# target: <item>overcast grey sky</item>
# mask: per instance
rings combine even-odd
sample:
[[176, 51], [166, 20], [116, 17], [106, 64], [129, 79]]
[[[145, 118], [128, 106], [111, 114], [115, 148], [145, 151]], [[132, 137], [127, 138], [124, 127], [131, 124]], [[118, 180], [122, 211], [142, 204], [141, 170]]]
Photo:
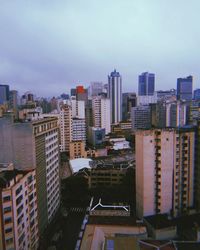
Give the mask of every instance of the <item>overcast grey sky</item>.
[[194, 0], [187, 1], [179, 0], [64, 0], [0, 0], [0, 83], [5, 83], [10, 85], [12, 89], [18, 89], [21, 93], [29, 90], [40, 96], [58, 95], [64, 92], [68, 93], [71, 87], [80, 84], [88, 86], [90, 81], [100, 81], [107, 82], [107, 75], [115, 68], [120, 72], [123, 78], [123, 91], [137, 91], [138, 74], [145, 71], [156, 73], [156, 89], [163, 89], [176, 88], [176, 79], [190, 74], [194, 76], [194, 88], [200, 87], [200, 27], [200, 0]]

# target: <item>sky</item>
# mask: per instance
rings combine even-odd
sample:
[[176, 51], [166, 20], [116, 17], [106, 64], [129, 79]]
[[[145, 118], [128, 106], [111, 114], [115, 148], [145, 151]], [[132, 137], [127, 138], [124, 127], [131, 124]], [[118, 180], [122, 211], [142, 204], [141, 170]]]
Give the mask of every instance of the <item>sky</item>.
[[200, 87], [200, 30], [199, 26], [200, 20], [200, 0], [185, 1], [181, 0], [73, 0], [0, 0], [0, 84], [9, 84], [11, 89], [15, 89], [22, 93], [30, 91], [39, 96], [56, 96], [62, 93], [69, 93], [70, 89], [78, 85], [89, 86], [90, 81], [100, 81], [107, 83], [107, 75], [116, 68], [122, 76], [123, 92], [138, 90], [138, 74], [148, 71], [156, 74], [156, 90], [176, 88], [176, 78], [194, 75], [194, 89]]

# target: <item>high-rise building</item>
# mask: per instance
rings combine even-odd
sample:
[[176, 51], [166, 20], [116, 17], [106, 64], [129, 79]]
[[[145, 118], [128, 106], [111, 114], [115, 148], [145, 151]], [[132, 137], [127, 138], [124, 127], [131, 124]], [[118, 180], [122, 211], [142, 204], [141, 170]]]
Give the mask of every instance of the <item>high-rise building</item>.
[[80, 85], [81, 86], [77, 86], [76, 89], [76, 99], [79, 101], [85, 101], [85, 103], [88, 99], [88, 90], [84, 88], [84, 87]]
[[176, 217], [177, 216], [185, 214], [194, 206], [194, 167], [195, 153], [194, 149], [195, 145], [195, 134], [193, 128], [185, 128], [181, 129], [165, 129], [141, 130], [136, 132], [136, 212], [138, 217], [142, 218], [142, 217], [161, 213], [167, 213]]
[[0, 240], [0, 250], [14, 249], [18, 249], [37, 250], [38, 248], [39, 237], [38, 232], [37, 204], [36, 187], [36, 175], [35, 170], [21, 171], [13, 169], [6, 169], [2, 170], [0, 165], [0, 223], [1, 227]]
[[172, 102], [167, 102], [166, 105], [166, 127], [181, 127], [186, 126], [189, 120], [189, 106], [187, 102], [181, 101], [176, 101]]
[[196, 89], [195, 91], [194, 89], [194, 100], [200, 100], [200, 89]]
[[111, 112], [110, 114], [111, 116], [111, 123], [117, 123], [121, 121], [122, 119], [122, 79], [120, 74], [115, 69], [108, 77], [108, 97], [110, 98], [111, 110], [110, 108]]
[[61, 105], [60, 110], [60, 151], [63, 152], [69, 152], [69, 148], [71, 139], [72, 121], [72, 109], [70, 105], [64, 104], [65, 105]]
[[97, 128], [105, 128], [106, 135], [107, 134], [111, 132], [111, 125], [110, 108], [110, 99], [106, 98], [103, 96], [96, 96], [92, 98], [92, 104], [93, 122], [93, 126]]
[[88, 142], [92, 145], [94, 146], [101, 145], [102, 145], [102, 144], [105, 140], [105, 128], [102, 128], [90, 127], [89, 130]]
[[196, 207], [197, 211], [200, 211], [200, 119], [197, 124], [196, 137], [196, 152], [195, 150], [196, 155], [196, 159], [195, 174], [195, 209]]
[[131, 108], [136, 106], [137, 104], [137, 102], [136, 93], [123, 93], [122, 96], [122, 117], [123, 121], [130, 120], [131, 116]]
[[138, 95], [141, 96], [152, 95], [154, 94], [155, 82], [155, 74], [146, 72], [145, 72], [140, 75], [139, 74], [138, 91]]
[[71, 141], [86, 141], [86, 128], [85, 119], [73, 118], [72, 117], [72, 122], [71, 137]]
[[42, 119], [30, 122], [13, 122], [12, 117], [10, 115], [0, 118], [0, 152], [5, 152], [0, 154], [0, 162], [13, 162], [17, 169], [27, 169], [34, 168], [36, 171], [36, 186], [37, 194], [38, 216], [38, 220], [39, 234], [41, 235], [47, 225], [51, 222], [59, 208], [60, 204], [60, 190], [59, 167], [59, 144], [58, 123], [58, 119], [54, 117]]
[[131, 116], [132, 126], [132, 130], [142, 129], [146, 129], [151, 128], [151, 109], [149, 105], [145, 105], [141, 106], [133, 107], [131, 110]]
[[4, 85], [0, 84], [0, 104], [3, 104], [8, 103], [9, 99], [9, 85]]
[[90, 85], [89, 90], [90, 88], [90, 96], [97, 96], [103, 92], [104, 91], [104, 87], [102, 82], [91, 82]]
[[193, 77], [191, 76], [189, 76], [185, 78], [178, 78], [177, 81], [177, 100], [184, 100], [188, 101], [192, 100], [193, 90]]

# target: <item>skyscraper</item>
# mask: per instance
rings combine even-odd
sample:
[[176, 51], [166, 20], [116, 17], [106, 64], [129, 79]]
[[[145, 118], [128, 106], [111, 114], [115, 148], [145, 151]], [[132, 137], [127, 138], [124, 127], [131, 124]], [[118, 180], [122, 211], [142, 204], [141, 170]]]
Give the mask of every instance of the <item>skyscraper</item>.
[[105, 133], [107, 134], [111, 132], [111, 125], [110, 108], [110, 99], [106, 98], [103, 96], [96, 96], [92, 98], [92, 104], [93, 122], [93, 126], [97, 128], [105, 128]]
[[184, 100], [188, 101], [192, 100], [193, 88], [193, 77], [191, 76], [189, 76], [185, 78], [178, 78], [177, 81], [177, 100]]
[[154, 94], [155, 82], [155, 75], [152, 73], [145, 72], [140, 75], [139, 76], [138, 91], [138, 95], [141, 96], [148, 95], [152, 95]]
[[0, 104], [4, 104], [9, 101], [9, 85], [1, 85], [0, 83]]
[[110, 98], [111, 108], [111, 123], [117, 123], [121, 121], [122, 119], [122, 79], [120, 74], [115, 69], [108, 77], [108, 97]]

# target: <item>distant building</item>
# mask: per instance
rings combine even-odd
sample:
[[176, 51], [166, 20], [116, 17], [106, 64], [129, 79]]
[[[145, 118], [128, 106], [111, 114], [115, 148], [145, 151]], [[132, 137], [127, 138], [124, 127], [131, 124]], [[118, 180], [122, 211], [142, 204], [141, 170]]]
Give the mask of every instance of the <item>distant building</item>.
[[143, 129], [151, 128], [151, 109], [149, 105], [145, 105], [147, 106], [141, 106], [133, 107], [131, 110], [132, 129], [133, 130], [140, 129], [145, 128]]
[[156, 91], [156, 93], [158, 101], [164, 101], [174, 98], [176, 98], [176, 90], [174, 89], [169, 89], [171, 90], [167, 90], [163, 91], [163, 90]]
[[16, 170], [1, 170], [0, 173], [0, 218], [1, 229], [0, 240], [0, 250], [14, 249], [18, 249], [37, 250], [39, 241], [38, 228], [38, 219], [36, 187], [36, 175], [35, 170], [23, 171]]
[[188, 101], [192, 100], [193, 90], [193, 77], [191, 76], [189, 76], [185, 78], [178, 78], [177, 81], [177, 100], [184, 100]]
[[136, 131], [136, 213], [139, 218], [152, 215], [166, 213], [176, 217], [188, 213], [190, 209], [194, 206], [194, 182], [195, 138], [194, 130], [189, 128], [185, 128], [181, 129], [165, 129], [161, 130], [157, 129]]
[[104, 92], [104, 87], [102, 82], [91, 82], [90, 85], [89, 89], [90, 87], [90, 96], [97, 96], [103, 92]]
[[137, 104], [137, 102], [136, 93], [123, 93], [122, 96], [122, 117], [123, 121], [125, 121], [130, 120], [131, 116], [131, 108], [136, 106]]
[[188, 124], [189, 118], [189, 103], [184, 101], [176, 101], [172, 102], [166, 102], [166, 127], [182, 127]]
[[0, 84], [0, 104], [4, 104], [9, 102], [9, 85], [4, 85]]
[[155, 82], [155, 74], [146, 72], [145, 72], [140, 75], [139, 74], [138, 91], [138, 95], [141, 96], [152, 95], [154, 94]]
[[69, 152], [69, 146], [72, 139], [71, 137], [72, 125], [72, 111], [71, 106], [70, 106], [66, 104], [60, 107], [60, 143], [60, 151], [63, 152]]
[[194, 89], [194, 100], [200, 100], [200, 89], [196, 89], [195, 91]]
[[70, 159], [82, 158], [86, 158], [87, 156], [87, 152], [85, 150], [85, 141], [74, 141], [70, 142], [70, 149], [69, 151], [70, 155]]
[[79, 101], [85, 101], [85, 103], [88, 99], [88, 90], [84, 88], [84, 87], [80, 85], [81, 86], [77, 86], [76, 89], [76, 99]]
[[95, 146], [102, 145], [102, 144], [105, 140], [105, 128], [101, 128], [91, 127], [89, 129], [89, 135], [88, 140], [89, 144], [92, 144], [90, 145]]
[[111, 107], [110, 111], [111, 119], [111, 123], [117, 123], [121, 121], [122, 119], [122, 79], [120, 74], [115, 69], [108, 77], [108, 96], [110, 99]]
[[18, 92], [15, 90], [11, 90], [9, 93], [9, 109], [11, 109], [15, 114], [15, 116], [17, 116], [18, 104]]
[[106, 134], [110, 133], [111, 129], [111, 125], [110, 108], [110, 99], [106, 98], [102, 96], [97, 96], [92, 98], [92, 104], [93, 122], [93, 126], [99, 128], [104, 128]]
[[72, 121], [71, 137], [71, 141], [86, 141], [86, 128], [85, 119], [73, 118]]

